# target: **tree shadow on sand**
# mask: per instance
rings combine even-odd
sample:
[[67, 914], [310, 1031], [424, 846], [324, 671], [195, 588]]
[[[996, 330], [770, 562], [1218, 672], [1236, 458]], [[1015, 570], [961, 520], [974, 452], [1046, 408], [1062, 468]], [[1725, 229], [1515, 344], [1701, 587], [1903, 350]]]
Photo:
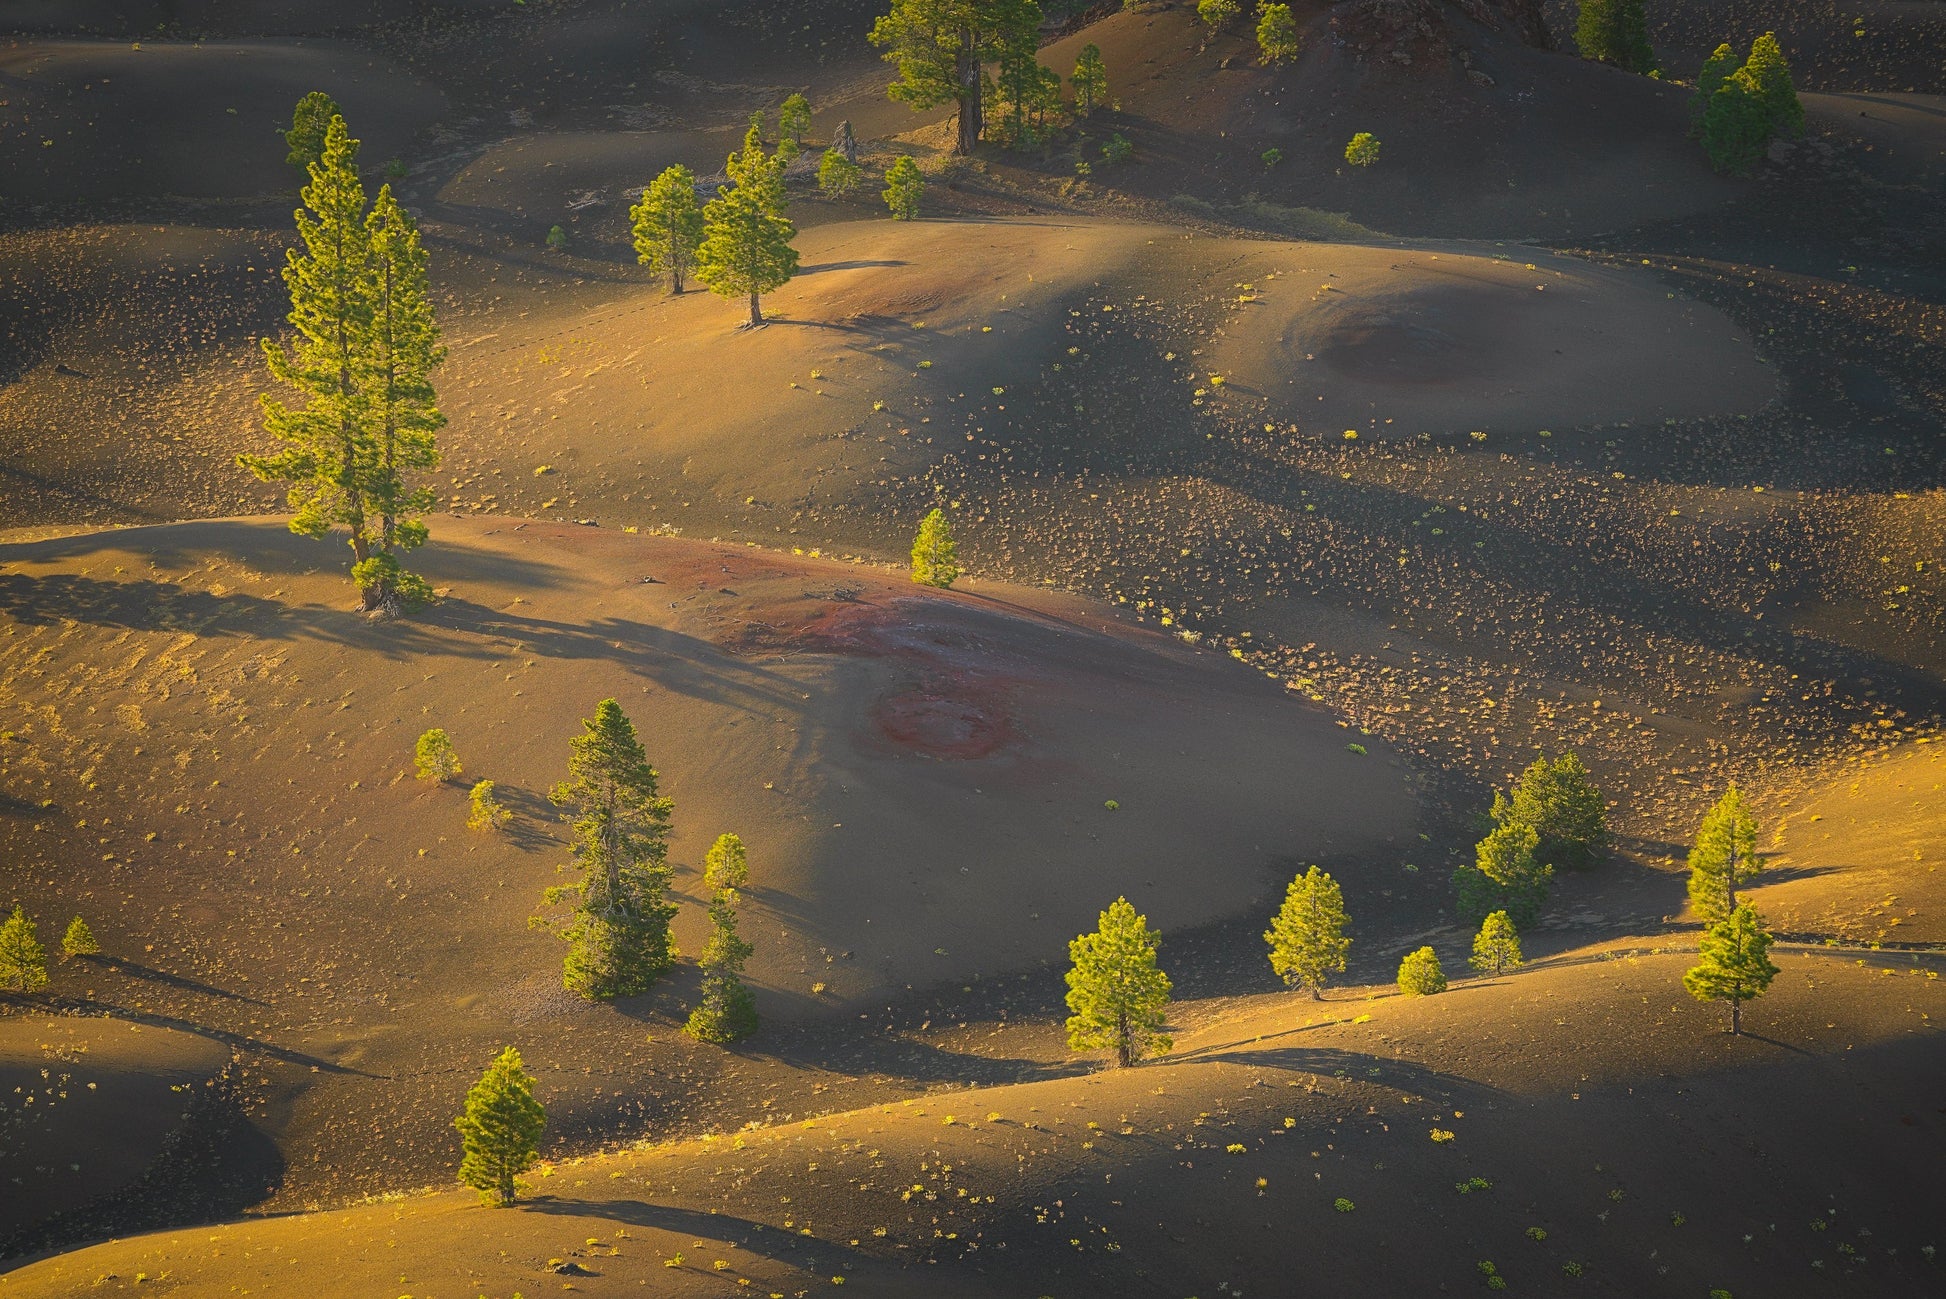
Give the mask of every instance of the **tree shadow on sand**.
[[[699, 1240], [719, 1239], [771, 1261], [824, 1273], [835, 1269], [841, 1274], [855, 1267], [884, 1264], [856, 1249], [731, 1215], [623, 1199], [581, 1200], [557, 1196], [543, 1196], [520, 1202], [517, 1211], [571, 1217], [595, 1217], [635, 1227], [649, 1228]], [[585, 1262], [592, 1272], [600, 1266], [597, 1258]]]

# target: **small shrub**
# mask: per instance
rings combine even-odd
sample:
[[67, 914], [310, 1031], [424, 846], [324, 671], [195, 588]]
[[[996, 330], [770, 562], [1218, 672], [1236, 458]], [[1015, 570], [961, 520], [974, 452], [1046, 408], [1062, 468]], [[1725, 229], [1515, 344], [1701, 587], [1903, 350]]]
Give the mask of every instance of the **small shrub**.
[[1433, 1128], [1430, 1133], [1430, 1139], [1437, 1144], [1451, 1143], [1455, 1138], [1455, 1134], [1449, 1130]]
[[551, 250], [558, 252], [565, 251], [569, 244], [569, 234], [561, 224], [555, 224], [550, 229], [545, 240], [546, 246]]
[[1345, 159], [1348, 164], [1359, 167], [1370, 167], [1376, 163], [1380, 154], [1381, 143], [1369, 132], [1361, 131], [1354, 134], [1345, 149]]
[[401, 159], [395, 157], [387, 162], [384, 167], [384, 174], [388, 180], [401, 180], [409, 176], [409, 169]]
[[919, 206], [926, 187], [924, 178], [915, 162], [908, 156], [900, 156], [886, 173], [887, 185], [882, 195], [894, 220], [914, 220], [919, 214]]
[[1574, 1259], [1563, 1262], [1562, 1269], [1563, 1274], [1568, 1277], [1578, 1279], [1585, 1275], [1585, 1266]]
[[1353, 1202], [1346, 1198], [1340, 1197], [1334, 1201], [1334, 1210], [1340, 1213], [1349, 1213], [1355, 1211], [1355, 1206]]
[[1463, 1182], [1455, 1183], [1455, 1189], [1459, 1194], [1464, 1195], [1491, 1189], [1492, 1183], [1488, 1180], [1478, 1176], [1474, 1176]]
[[467, 824], [469, 829], [480, 831], [488, 831], [500, 828], [511, 821], [513, 813], [494, 797], [495, 781], [483, 779], [475, 783], [469, 794], [469, 815]]
[[431, 728], [418, 737], [415, 749], [416, 774], [419, 779], [434, 782], [448, 781], [461, 774], [461, 765], [448, 735], [442, 728]]
[[1528, 1238], [1538, 1243], [1543, 1242], [1547, 1239], [1548, 1233], [1542, 1228], [1536, 1226], [1527, 1228], [1525, 1233]]
[[1397, 984], [1402, 994], [1412, 996], [1437, 994], [1446, 990], [1447, 983], [1436, 954], [1430, 946], [1424, 946], [1407, 955], [1400, 965], [1397, 977]]
[[1113, 164], [1124, 162], [1132, 156], [1133, 144], [1120, 132], [1113, 134], [1110, 140], [1101, 146], [1101, 155], [1106, 162]]
[[863, 168], [848, 159], [842, 151], [834, 147], [826, 150], [821, 157], [818, 172], [818, 183], [820, 191], [825, 197], [834, 199], [843, 197], [854, 191], [863, 180]]
[[1272, 147], [1264, 151], [1259, 157], [1267, 170], [1273, 168], [1281, 161], [1283, 156], [1280, 149]]

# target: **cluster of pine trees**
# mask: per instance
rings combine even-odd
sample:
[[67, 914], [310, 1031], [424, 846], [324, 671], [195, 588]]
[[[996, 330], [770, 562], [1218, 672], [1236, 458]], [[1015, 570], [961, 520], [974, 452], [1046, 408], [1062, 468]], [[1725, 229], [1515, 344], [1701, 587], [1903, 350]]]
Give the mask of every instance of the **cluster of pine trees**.
[[1525, 928], [1536, 920], [1551, 888], [1555, 865], [1578, 868], [1593, 864], [1607, 842], [1606, 805], [1579, 756], [1571, 751], [1553, 759], [1539, 757], [1524, 770], [1510, 797], [1496, 791], [1489, 814], [1491, 829], [1477, 845], [1475, 864], [1456, 869], [1453, 880], [1460, 917], [1476, 925], [1493, 912], [1505, 912], [1518, 927]]
[[[48, 985], [48, 967], [46, 950], [38, 938], [38, 927], [18, 903], [0, 926], [0, 990], [18, 993], [38, 993]], [[99, 955], [101, 948], [90, 928], [77, 914], [69, 924], [62, 939], [61, 950], [64, 959]]]
[[1804, 132], [1804, 115], [1787, 63], [1774, 33], [1765, 33], [1754, 41], [1748, 58], [1740, 64], [1730, 44], [1720, 44], [1701, 68], [1690, 105], [1692, 135], [1700, 140], [1716, 171], [1746, 175], [1762, 159], [1773, 139], [1794, 139]]
[[322, 538], [341, 525], [348, 529], [354, 579], [366, 611], [393, 611], [423, 602], [432, 593], [423, 579], [405, 568], [400, 557], [428, 539], [422, 516], [435, 502], [431, 488], [412, 485], [411, 475], [438, 466], [437, 432], [445, 425], [429, 375], [445, 358], [429, 296], [426, 256], [416, 224], [385, 183], [369, 205], [357, 163], [359, 147], [330, 97], [315, 91], [299, 103], [288, 135], [289, 161], [308, 177], [295, 218], [302, 247], [289, 252], [283, 276], [290, 295], [293, 337], [288, 346], [266, 338], [263, 347], [271, 376], [295, 392], [296, 402], [264, 397], [265, 427], [281, 446], [274, 455], [240, 454], [236, 462], [263, 481], [287, 484], [292, 532]]
[[1756, 821], [1739, 789], [1733, 784], [1703, 818], [1688, 858], [1690, 907], [1707, 926], [1699, 944], [1699, 963], [1684, 974], [1683, 985], [1696, 999], [1725, 1001], [1730, 1005], [1732, 1034], [1741, 1033], [1740, 1005], [1763, 995], [1778, 970], [1767, 957], [1773, 938], [1756, 911], [1739, 897], [1738, 889], [1753, 880], [1761, 869]]

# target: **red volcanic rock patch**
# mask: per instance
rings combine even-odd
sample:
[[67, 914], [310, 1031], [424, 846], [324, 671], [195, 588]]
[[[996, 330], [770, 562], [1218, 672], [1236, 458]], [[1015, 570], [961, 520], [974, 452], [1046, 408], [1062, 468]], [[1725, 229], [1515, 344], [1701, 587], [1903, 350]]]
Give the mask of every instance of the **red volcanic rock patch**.
[[917, 687], [885, 697], [873, 710], [872, 721], [883, 736], [906, 750], [939, 759], [976, 759], [991, 755], [1015, 737], [1014, 722], [998, 692], [976, 688], [955, 690], [949, 694]]

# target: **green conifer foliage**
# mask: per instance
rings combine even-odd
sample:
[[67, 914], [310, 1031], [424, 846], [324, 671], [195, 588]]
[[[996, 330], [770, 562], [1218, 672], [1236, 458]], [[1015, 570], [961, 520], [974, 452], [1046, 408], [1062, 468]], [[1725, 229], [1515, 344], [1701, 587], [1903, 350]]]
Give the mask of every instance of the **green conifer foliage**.
[[[366, 509], [362, 475], [373, 458], [366, 395], [362, 381], [373, 308], [364, 190], [356, 169], [358, 141], [351, 139], [340, 116], [328, 123], [322, 155], [311, 167], [295, 222], [305, 249], [289, 252], [283, 278], [292, 299], [288, 319], [297, 334], [289, 352], [269, 337], [261, 341], [272, 377], [296, 390], [304, 404], [296, 409], [268, 395], [262, 399], [267, 429], [284, 447], [274, 456], [240, 455], [237, 462], [262, 480], [287, 482], [292, 532], [321, 538], [341, 523], [348, 528], [355, 565], [369, 558], [375, 540]], [[368, 590], [366, 608], [375, 608], [378, 592]]]
[[1529, 926], [1537, 917], [1552, 884], [1553, 867], [1538, 862], [1534, 853], [1540, 839], [1533, 827], [1514, 819], [1495, 827], [1476, 847], [1476, 864], [1457, 868], [1454, 878], [1459, 916], [1469, 924], [1478, 924], [1494, 911], [1505, 911], [1517, 927]]
[[1539, 756], [1524, 770], [1509, 801], [1495, 797], [1494, 821], [1518, 820], [1533, 827], [1539, 836], [1538, 858], [1555, 866], [1579, 868], [1592, 864], [1607, 842], [1606, 804], [1577, 754], [1571, 751], [1551, 760]]
[[753, 124], [740, 154], [731, 156], [726, 165], [732, 184], [703, 209], [705, 236], [698, 250], [698, 277], [715, 293], [728, 299], [748, 294], [750, 327], [762, 326], [761, 295], [784, 285], [796, 272], [799, 257], [792, 244], [797, 229], [782, 215], [786, 204], [781, 164], [763, 153], [758, 130]]
[[464, 1110], [454, 1123], [462, 1137], [463, 1155], [459, 1171], [460, 1182], [479, 1191], [483, 1202], [501, 1207], [514, 1205], [518, 1192], [518, 1177], [538, 1161], [538, 1144], [545, 1127], [545, 1110], [533, 1094], [534, 1079], [527, 1074], [517, 1049], [507, 1046], [468, 1092]]
[[388, 184], [380, 190], [365, 224], [372, 282], [371, 328], [363, 360], [361, 383], [367, 392], [373, 456], [362, 476], [364, 496], [378, 523], [377, 551], [352, 573], [372, 607], [421, 605], [433, 594], [423, 578], [404, 569], [397, 556], [425, 543], [429, 531], [420, 516], [436, 504], [431, 487], [410, 485], [409, 474], [436, 469], [440, 461], [435, 435], [446, 425], [429, 375], [446, 359], [430, 300], [427, 257], [415, 221], [396, 202]]
[[1486, 917], [1477, 933], [1469, 963], [1474, 969], [1498, 975], [1511, 968], [1519, 968], [1524, 962], [1516, 928], [1506, 911], [1495, 911]]
[[793, 158], [802, 151], [812, 123], [812, 110], [806, 97], [801, 93], [793, 93], [784, 102], [780, 111], [780, 155]]
[[441, 728], [432, 728], [422, 733], [415, 744], [415, 764], [417, 778], [424, 781], [441, 782], [452, 780], [461, 774], [462, 768], [455, 749], [447, 733]]
[[475, 782], [469, 793], [469, 805], [468, 828], [477, 831], [489, 831], [502, 828], [512, 820], [513, 812], [499, 802], [495, 796], [496, 783], [489, 779], [482, 779]]
[[1211, 33], [1222, 26], [1238, 17], [1241, 11], [1239, 0], [1197, 0], [1197, 15]]
[[1692, 138], [1701, 138], [1706, 114], [1713, 96], [1729, 77], [1735, 73], [1740, 65], [1732, 46], [1724, 42], [1718, 46], [1700, 69], [1688, 107], [1691, 124], [1690, 133]]
[[888, 88], [888, 96], [921, 112], [949, 102], [957, 107], [955, 154], [972, 154], [985, 130], [984, 106], [988, 84], [983, 67], [1017, 54], [1024, 42], [1030, 50], [1036, 42], [1042, 14], [1033, 0], [892, 0], [890, 12], [878, 19], [869, 38], [898, 69], [898, 77]]
[[863, 180], [863, 168], [851, 160], [836, 146], [826, 150], [821, 157], [818, 172], [818, 182], [820, 190], [827, 198], [841, 198], [853, 192]]
[[1767, 32], [1754, 41], [1749, 57], [1737, 75], [1744, 83], [1749, 94], [1763, 106], [1771, 133], [1790, 140], [1802, 135], [1804, 128], [1804, 112], [1794, 86], [1788, 64], [1774, 33]]
[[1113, 1049], [1119, 1065], [1126, 1068], [1147, 1055], [1166, 1053], [1172, 1044], [1164, 1029], [1172, 984], [1156, 963], [1160, 937], [1123, 897], [1100, 914], [1098, 931], [1077, 936], [1070, 944], [1072, 967], [1066, 976], [1069, 1017], [1066, 1022], [1069, 1047], [1076, 1051]]
[[584, 721], [584, 734], [573, 739], [568, 778], [550, 792], [551, 801], [573, 813], [572, 851], [581, 876], [577, 883], [547, 890], [549, 905], [573, 897], [574, 913], [560, 931], [570, 946], [564, 962], [564, 986], [593, 1000], [644, 992], [676, 959], [670, 924], [677, 908], [667, 900], [672, 874], [666, 862], [670, 802], [658, 794], [658, 778], [630, 720], [613, 698], [601, 701], [593, 718]]
[[328, 127], [332, 119], [342, 115], [338, 105], [327, 93], [313, 90], [305, 95], [295, 107], [291, 128], [284, 135], [289, 150], [285, 162], [307, 178], [311, 166], [322, 159]]
[[1752, 93], [1749, 82], [1740, 69], [1715, 90], [1705, 110], [1702, 126], [1702, 139], [1713, 168], [1720, 173], [1746, 175], [1762, 160], [1770, 138], [1770, 114], [1764, 103]]
[[911, 577], [914, 582], [943, 589], [950, 588], [961, 572], [957, 558], [957, 548], [949, 522], [941, 509], [935, 507], [922, 521], [913, 546], [911, 558]]
[[64, 958], [91, 956], [100, 954], [101, 948], [90, 928], [81, 916], [75, 915], [64, 933], [62, 941], [62, 953]]
[[1263, 63], [1267, 65], [1281, 64], [1296, 58], [1302, 49], [1300, 32], [1289, 3], [1265, 3], [1260, 5], [1257, 36]]
[[1580, 0], [1575, 37], [1581, 57], [1609, 64], [1626, 71], [1644, 75], [1656, 70], [1655, 58], [1647, 38], [1646, 18], [1643, 0]]
[[924, 176], [910, 156], [900, 156], [886, 172], [887, 185], [882, 194], [894, 220], [912, 220], [917, 218], [926, 185]]
[[668, 277], [672, 294], [681, 294], [696, 265], [697, 253], [704, 236], [703, 211], [696, 198], [695, 178], [689, 169], [679, 164], [666, 168], [645, 190], [641, 199], [630, 211], [633, 240], [639, 263], [650, 268], [652, 274]]
[[1363, 168], [1373, 166], [1378, 161], [1381, 150], [1381, 143], [1369, 132], [1359, 131], [1348, 142], [1344, 154], [1346, 162], [1350, 165]]
[[1731, 1009], [1731, 1034], [1740, 1034], [1740, 1004], [1763, 995], [1779, 970], [1766, 956], [1773, 939], [1756, 912], [1747, 905], [1738, 905], [1729, 915], [1710, 926], [1699, 942], [1699, 963], [1683, 975], [1683, 986], [1695, 999], [1727, 1001]]
[[1090, 116], [1096, 107], [1108, 100], [1108, 77], [1099, 45], [1088, 43], [1078, 57], [1071, 79], [1076, 113], [1083, 117]]
[[36, 927], [17, 904], [8, 918], [0, 926], [0, 989], [22, 993], [38, 992], [46, 987], [48, 980], [45, 949], [38, 940]]
[[1308, 987], [1314, 999], [1319, 999], [1330, 974], [1345, 970], [1350, 942], [1343, 934], [1346, 918], [1340, 886], [1328, 873], [1313, 865], [1288, 886], [1286, 898], [1263, 939], [1269, 944], [1272, 969], [1291, 987]]
[[1402, 959], [1397, 976], [1397, 985], [1401, 993], [1408, 996], [1431, 995], [1443, 992], [1447, 989], [1447, 981], [1435, 951], [1429, 946], [1423, 946]]
[[1703, 818], [1688, 858], [1689, 877], [1688, 894], [1692, 908], [1705, 923], [1714, 923], [1730, 915], [1738, 903], [1735, 891], [1756, 877], [1762, 867], [1757, 851], [1757, 825], [1748, 805], [1734, 783]]
[[753, 997], [740, 976], [753, 949], [737, 933], [737, 914], [741, 891], [748, 879], [745, 847], [738, 836], [726, 833], [718, 838], [705, 858], [705, 884], [711, 891], [709, 910], [712, 930], [698, 963], [702, 976], [700, 1002], [688, 1018], [684, 1030], [700, 1041], [719, 1043], [737, 1040], [750, 1034], [758, 1026]]

